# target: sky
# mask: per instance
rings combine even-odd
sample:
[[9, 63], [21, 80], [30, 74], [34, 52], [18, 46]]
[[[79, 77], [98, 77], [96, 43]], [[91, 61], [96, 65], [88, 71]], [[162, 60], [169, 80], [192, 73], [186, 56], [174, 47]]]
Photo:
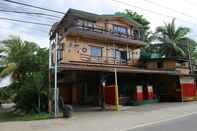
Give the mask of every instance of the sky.
[[[63, 12], [66, 12], [70, 8], [86, 11], [99, 14], [113, 14], [119, 11], [124, 11], [125, 9], [129, 9], [135, 11], [144, 16], [147, 20], [151, 22], [150, 26], [152, 31], [154, 31], [156, 27], [164, 24], [170, 22], [174, 18], [176, 18], [176, 22], [177, 26], [181, 26], [188, 27], [192, 30], [189, 36], [196, 40], [197, 40], [197, 7], [197, 1], [193, 0], [27, 0], [12, 0], [16, 1], [34, 5]], [[42, 47], [48, 47], [49, 39], [48, 33], [50, 28], [49, 26], [44, 26], [14, 22], [0, 19], [0, 40], [3, 40], [7, 38], [11, 35], [15, 35], [20, 37], [21, 39], [26, 40], [33, 41], [37, 43]], [[37, 12], [51, 14], [61, 17], [60, 18], [44, 17], [36, 15], [29, 15], [19, 14], [0, 12], [0, 17], [9, 18], [28, 21], [35, 22], [43, 23], [52, 25], [54, 23], [60, 20], [63, 14], [59, 14], [40, 10], [15, 4], [13, 4], [0, 0], [0, 10], [13, 10], [20, 11]]]

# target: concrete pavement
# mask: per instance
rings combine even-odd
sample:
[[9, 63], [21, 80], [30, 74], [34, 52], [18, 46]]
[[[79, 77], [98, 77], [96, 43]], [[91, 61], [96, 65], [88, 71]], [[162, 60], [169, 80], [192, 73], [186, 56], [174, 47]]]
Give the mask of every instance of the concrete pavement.
[[75, 113], [73, 117], [70, 119], [56, 119], [36, 121], [22, 122], [12, 122], [0, 123], [0, 131], [15, 131], [17, 130], [24, 131], [77, 131], [126, 131], [132, 129], [136, 129], [143, 126], [144, 125], [151, 123], [155, 123], [159, 121], [163, 121], [172, 119], [186, 115], [185, 116], [192, 114], [197, 114], [197, 102], [189, 102], [187, 103], [164, 103], [147, 105], [129, 108], [123, 111], [118, 112], [112, 111], [98, 112], [100, 111], [84, 112], [80, 113], [82, 112]]

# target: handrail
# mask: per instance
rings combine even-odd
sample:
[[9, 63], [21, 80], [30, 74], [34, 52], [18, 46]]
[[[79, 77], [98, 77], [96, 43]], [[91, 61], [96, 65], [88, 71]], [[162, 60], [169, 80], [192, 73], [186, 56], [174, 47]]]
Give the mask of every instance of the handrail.
[[119, 59], [113, 57], [101, 56], [103, 57], [97, 56], [93, 56], [85, 54], [80, 54], [80, 59], [84, 61], [86, 61], [92, 63], [108, 64], [119, 65], [127, 65], [127, 63], [128, 65], [127, 60]]
[[104, 34], [107, 33], [108, 33], [121, 38], [126, 38], [134, 40], [141, 40], [142, 42], [143, 38], [143, 37], [136, 36], [132, 35], [127, 34], [129, 33], [114, 32], [111, 30], [107, 30], [106, 28], [102, 28], [97, 26], [92, 27], [94, 26], [86, 26], [82, 25], [84, 26], [80, 25], [78, 25], [74, 27], [84, 31], [91, 31]]

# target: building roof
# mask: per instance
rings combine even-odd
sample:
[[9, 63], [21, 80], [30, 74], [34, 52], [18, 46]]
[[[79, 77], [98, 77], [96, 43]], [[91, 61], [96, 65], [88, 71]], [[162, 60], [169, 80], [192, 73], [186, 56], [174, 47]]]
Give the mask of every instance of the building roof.
[[51, 29], [50, 31], [53, 33], [57, 28], [61, 27], [62, 24], [66, 22], [70, 22], [69, 21], [65, 21], [66, 17], [67, 18], [75, 17], [88, 20], [92, 21], [96, 21], [100, 19], [120, 19], [125, 21], [125, 22], [133, 24], [139, 27], [143, 27], [142, 25], [135, 21], [122, 16], [114, 15], [109, 15], [101, 14], [101, 15], [88, 12], [80, 10], [73, 9], [69, 9], [61, 20], [60, 22], [54, 24]]

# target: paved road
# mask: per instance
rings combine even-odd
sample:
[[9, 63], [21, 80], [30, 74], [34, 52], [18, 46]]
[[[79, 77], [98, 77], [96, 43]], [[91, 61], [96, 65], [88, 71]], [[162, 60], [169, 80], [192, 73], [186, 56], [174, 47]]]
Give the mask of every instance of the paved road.
[[[26, 121], [4, 122], [0, 123], [0, 131], [16, 131], [17, 129], [21, 131], [171, 131], [197, 131], [197, 105], [197, 100], [196, 102], [180, 103], [162, 103], [146, 105], [134, 107], [129, 108], [119, 112], [109, 111], [93, 111], [77, 112], [69, 119], [54, 119], [35, 121]], [[133, 130], [130, 129], [141, 126], [142, 124], [146, 125], [150, 123], [154, 123], [160, 121], [166, 121], [168, 120], [171, 119], [171, 121], [165, 122], [160, 122], [162, 123], [141, 128], [137, 128]], [[196, 115], [188, 116], [191, 114], [196, 114]], [[182, 118], [180, 119], [175, 119], [176, 118]]]
[[127, 130], [130, 131], [197, 131], [197, 114], [193, 115], [187, 116], [186, 117], [173, 120], [168, 121], [166, 122], [162, 122], [158, 124], [148, 125], [150, 126], [140, 127], [135, 129]]

